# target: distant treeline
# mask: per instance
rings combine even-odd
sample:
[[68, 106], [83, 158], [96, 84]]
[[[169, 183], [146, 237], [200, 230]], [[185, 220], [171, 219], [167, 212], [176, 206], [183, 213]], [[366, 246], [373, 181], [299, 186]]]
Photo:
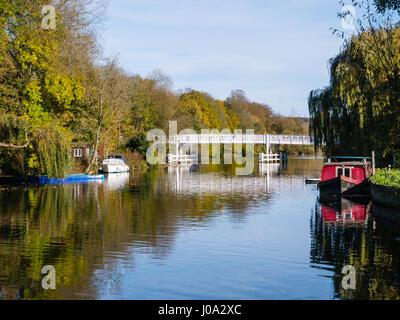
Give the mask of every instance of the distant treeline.
[[[312, 91], [309, 96], [310, 130], [315, 137], [316, 146], [321, 146], [325, 141], [327, 154], [336, 155], [369, 155], [375, 150], [379, 165], [386, 165], [393, 162], [396, 157], [400, 161], [400, 31], [398, 17], [400, 10], [400, 1], [393, 0], [387, 1], [383, 0], [365, 1], [353, 1], [353, 5], [357, 7], [357, 17], [361, 18], [356, 22], [357, 31], [353, 36], [346, 40], [340, 53], [330, 61], [330, 84], [325, 88]], [[344, 36], [340, 31], [334, 30], [337, 35]]]
[[[97, 37], [96, 25], [102, 18], [103, 6], [100, 0], [73, 0], [56, 2], [56, 28], [43, 28], [43, 17], [42, 8], [49, 3], [43, 0], [0, 0], [0, 169], [3, 174], [64, 176], [71, 169], [71, 143], [88, 143], [92, 150], [86, 168], [87, 173], [95, 171], [98, 158], [107, 151], [128, 150], [144, 154], [147, 147], [145, 132], [157, 127], [168, 132], [168, 121], [177, 119], [179, 128], [210, 129], [255, 129], [256, 133], [277, 133], [308, 134], [308, 119], [283, 117], [273, 112], [267, 105], [254, 102], [248, 99], [243, 91], [236, 90], [223, 102], [206, 93], [190, 89], [177, 92], [173, 91], [170, 79], [160, 71], [154, 71], [146, 77], [128, 74], [120, 65], [116, 57], [104, 58]], [[287, 148], [293, 152], [296, 148]]]

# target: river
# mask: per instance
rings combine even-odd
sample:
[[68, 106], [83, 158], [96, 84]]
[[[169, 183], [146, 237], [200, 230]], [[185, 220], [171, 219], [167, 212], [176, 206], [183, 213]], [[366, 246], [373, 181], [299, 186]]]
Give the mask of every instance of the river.
[[[398, 299], [400, 295], [400, 227], [391, 211], [366, 203], [360, 204], [344, 201], [340, 207], [319, 204], [317, 186], [304, 184], [305, 177], [319, 177], [323, 160], [303, 160], [290, 160], [283, 166], [275, 164], [259, 166], [252, 176], [243, 177], [234, 175], [232, 166], [211, 165], [171, 167], [151, 170], [144, 174], [110, 175], [102, 182], [40, 186], [29, 188], [4, 188], [0, 190], [0, 299]], [[41, 268], [46, 265], [54, 266], [56, 273], [56, 289], [43, 290]], [[342, 268], [348, 264], [355, 268], [355, 289], [344, 289], [342, 285]]]

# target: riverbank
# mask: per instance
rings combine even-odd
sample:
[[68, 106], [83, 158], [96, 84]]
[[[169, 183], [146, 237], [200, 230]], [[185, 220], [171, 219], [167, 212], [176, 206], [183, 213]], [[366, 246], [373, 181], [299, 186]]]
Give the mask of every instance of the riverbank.
[[400, 169], [378, 169], [376, 173], [370, 180], [375, 183], [377, 184], [394, 187], [399, 188], [400, 188]]
[[400, 208], [400, 169], [385, 170], [387, 169], [379, 169], [376, 174], [370, 179], [371, 183], [371, 195], [374, 202], [390, 207]]

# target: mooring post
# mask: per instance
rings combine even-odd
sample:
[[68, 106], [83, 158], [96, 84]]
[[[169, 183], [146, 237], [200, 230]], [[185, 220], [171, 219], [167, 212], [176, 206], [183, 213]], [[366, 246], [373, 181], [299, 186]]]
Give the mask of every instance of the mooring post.
[[376, 172], [375, 165], [375, 151], [372, 151], [372, 166], [373, 174], [374, 176]]
[[270, 149], [270, 135], [266, 135], [266, 153], [268, 158], [266, 159], [269, 159]]

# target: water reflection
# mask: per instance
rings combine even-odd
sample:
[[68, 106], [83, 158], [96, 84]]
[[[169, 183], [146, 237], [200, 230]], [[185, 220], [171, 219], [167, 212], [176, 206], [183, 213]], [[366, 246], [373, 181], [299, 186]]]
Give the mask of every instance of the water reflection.
[[347, 199], [342, 198], [337, 202], [321, 204], [321, 209], [322, 219], [325, 224], [334, 224], [340, 226], [354, 226], [367, 227], [367, 221], [370, 208], [370, 203], [358, 203]]
[[122, 173], [117, 173], [107, 174], [105, 177], [105, 184], [108, 191], [115, 191], [124, 189], [128, 184], [129, 182], [129, 172], [124, 172]]
[[[234, 166], [181, 166], [152, 170], [144, 175], [110, 175], [101, 183], [56, 185], [17, 190], [0, 190], [0, 299], [32, 299], [161, 298], [290, 299], [311, 298], [366, 299], [399, 298], [400, 228], [400, 214], [366, 203], [341, 202], [337, 204], [317, 202], [318, 192], [315, 185], [306, 185], [303, 178], [317, 175], [323, 163], [310, 160], [288, 161], [288, 166], [261, 165], [253, 175], [248, 177], [234, 176]], [[52, 264], [57, 270], [57, 290], [44, 291], [41, 287], [41, 267]], [[355, 266], [357, 273], [357, 290], [346, 291], [341, 289], [342, 267], [349, 264]]]
[[[345, 299], [400, 299], [400, 271], [399, 267], [400, 259], [400, 229], [393, 226], [394, 221], [400, 226], [400, 213], [395, 216], [393, 212], [389, 213], [390, 209], [363, 203], [356, 203], [343, 199], [338, 205], [329, 205], [316, 203], [315, 210], [310, 222], [312, 242], [311, 246], [310, 259], [314, 268], [333, 271], [334, 298]], [[346, 265], [353, 265], [356, 270], [356, 290], [344, 290], [341, 284], [343, 276], [342, 269]], [[393, 227], [388, 229], [388, 223]]]
[[[64, 299], [95, 298], [106, 291], [118, 292], [119, 288], [117, 267], [123, 266], [135, 272], [135, 255], [139, 253], [148, 255], [155, 260], [166, 259], [172, 250], [177, 233], [182, 230], [196, 226], [207, 226], [209, 220], [219, 216], [224, 208], [229, 208], [230, 214], [239, 213], [243, 214], [231, 216], [236, 223], [244, 223], [248, 208], [257, 203], [255, 199], [266, 198], [266, 176], [256, 176], [245, 179], [219, 172], [199, 173], [200, 168], [178, 167], [151, 171], [141, 179], [141, 186], [138, 192], [133, 192], [129, 183], [129, 175], [108, 175], [103, 183], [69, 184], [37, 187], [26, 190], [0, 191], [0, 299]], [[57, 290], [44, 291], [41, 287], [41, 268], [49, 263], [57, 269]]]
[[182, 166], [168, 167], [168, 178], [164, 181], [160, 181], [159, 187], [164, 191], [171, 192], [177, 195], [205, 196], [207, 195], [215, 197], [235, 197], [238, 195], [245, 197], [249, 196], [253, 198], [265, 198], [267, 193], [271, 193], [271, 176], [279, 174], [280, 168], [280, 164], [266, 164], [260, 166], [259, 172], [251, 176], [240, 176], [218, 172], [200, 172], [200, 166]]

